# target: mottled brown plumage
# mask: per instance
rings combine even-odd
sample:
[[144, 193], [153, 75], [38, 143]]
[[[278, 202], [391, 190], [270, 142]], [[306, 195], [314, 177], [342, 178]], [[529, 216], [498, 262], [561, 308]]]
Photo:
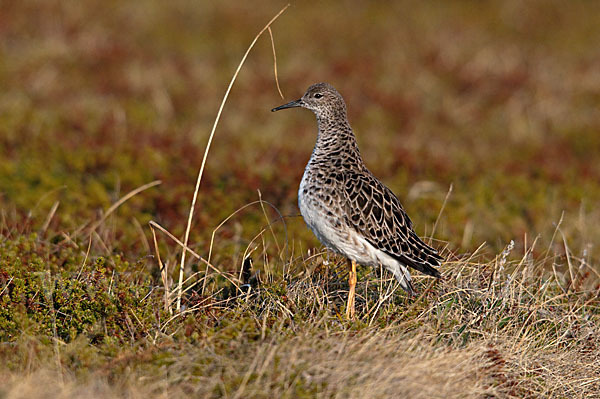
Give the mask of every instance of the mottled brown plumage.
[[423, 242], [414, 231], [412, 223], [396, 196], [367, 169], [361, 157], [354, 134], [347, 119], [346, 106], [342, 97], [332, 86], [326, 83], [320, 83], [311, 86], [301, 99], [273, 109], [274, 111], [286, 108], [301, 107], [312, 110], [316, 115], [318, 127], [317, 141], [303, 176], [298, 195], [299, 206], [306, 223], [325, 246], [359, 264], [375, 266], [380, 264], [392, 273], [405, 290], [414, 294], [407, 266], [432, 276], [440, 277], [437, 267], [443, 260], [436, 250]]

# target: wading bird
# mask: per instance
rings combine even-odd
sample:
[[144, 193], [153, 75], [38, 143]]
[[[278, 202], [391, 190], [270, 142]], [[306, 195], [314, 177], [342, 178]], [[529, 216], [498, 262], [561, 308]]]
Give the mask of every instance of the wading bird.
[[297, 107], [309, 109], [316, 115], [318, 130], [317, 140], [299, 187], [298, 202], [301, 213], [306, 223], [323, 245], [347, 258], [350, 269], [349, 280], [349, 290], [346, 312], [347, 318], [354, 318], [355, 308], [356, 264], [376, 266], [381, 265], [393, 274], [403, 289], [413, 296], [414, 292], [408, 266], [431, 276], [441, 277], [436, 267], [444, 260], [436, 250], [423, 242], [414, 231], [412, 223], [397, 197], [367, 169], [361, 157], [353, 131], [348, 121], [345, 102], [336, 89], [327, 83], [319, 83], [311, 86], [301, 98], [272, 109], [274, 111]]

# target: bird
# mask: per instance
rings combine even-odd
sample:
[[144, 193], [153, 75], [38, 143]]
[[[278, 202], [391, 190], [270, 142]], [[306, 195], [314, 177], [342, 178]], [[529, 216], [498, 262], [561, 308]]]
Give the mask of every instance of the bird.
[[310, 86], [301, 98], [272, 109], [271, 112], [299, 107], [311, 110], [316, 116], [318, 130], [316, 142], [300, 183], [298, 194], [298, 205], [304, 221], [324, 246], [346, 258], [349, 269], [349, 288], [346, 309], [346, 319], [355, 319], [355, 292], [357, 280], [356, 264], [376, 267], [381, 266], [391, 272], [402, 288], [411, 296], [416, 295], [408, 268], [415, 269], [427, 275], [440, 278], [438, 268], [444, 260], [437, 250], [426, 244], [415, 232], [413, 224], [396, 195], [369, 171], [363, 162], [353, 130], [348, 120], [345, 101], [338, 91], [329, 83], [318, 83]]

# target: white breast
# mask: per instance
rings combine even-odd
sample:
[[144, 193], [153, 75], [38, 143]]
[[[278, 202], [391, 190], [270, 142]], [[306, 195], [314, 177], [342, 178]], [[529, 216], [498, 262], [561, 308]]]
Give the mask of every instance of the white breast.
[[[319, 204], [319, 199], [311, 197], [310, 186], [307, 182], [307, 174], [305, 173], [301, 182], [298, 194], [298, 202], [301, 213], [305, 221], [308, 226], [323, 245], [336, 252], [365, 265], [374, 265], [379, 263], [375, 252], [379, 252], [373, 247], [363, 238], [347, 226], [342, 220], [341, 209], [335, 209], [335, 200], [333, 203], [333, 208], [325, 208], [324, 205]], [[308, 190], [304, 194], [304, 188]]]

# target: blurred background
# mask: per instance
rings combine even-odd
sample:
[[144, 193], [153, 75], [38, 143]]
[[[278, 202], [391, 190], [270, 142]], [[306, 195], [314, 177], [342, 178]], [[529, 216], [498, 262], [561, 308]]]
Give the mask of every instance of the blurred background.
[[[597, 257], [600, 232], [600, 3], [592, 1], [508, 1], [295, 2], [272, 26], [283, 98], [278, 95], [274, 77], [272, 49], [268, 34], [261, 37], [237, 79], [216, 132], [202, 184], [190, 243], [204, 254], [215, 226], [234, 211], [259, 197], [257, 190], [287, 218], [290, 236], [305, 249], [319, 244], [297, 215], [296, 191], [316, 137], [316, 125], [309, 111], [297, 110], [272, 114], [270, 108], [299, 97], [311, 83], [325, 81], [334, 85], [345, 98], [366, 165], [400, 197], [420, 234], [430, 235], [451, 184], [453, 188], [437, 225], [434, 244], [458, 253], [471, 252], [485, 242], [488, 253], [498, 253], [513, 238], [520, 253], [539, 236], [539, 252], [547, 250], [558, 222], [575, 254]], [[252, 38], [286, 2], [186, 1], [60, 1], [5, 1], [0, 4], [0, 183], [1, 230], [6, 238], [41, 231], [48, 236], [66, 234], [77, 240], [78, 229], [98, 219], [107, 208], [127, 192], [158, 178], [163, 184], [139, 194], [118, 209], [102, 233], [105, 245], [97, 252], [123, 253], [131, 259], [148, 254], [151, 237], [147, 222], [155, 220], [182, 237], [195, 182], [210, 129], [229, 80]], [[260, 207], [249, 207], [218, 231], [221, 263], [243, 248], [266, 223]]]

